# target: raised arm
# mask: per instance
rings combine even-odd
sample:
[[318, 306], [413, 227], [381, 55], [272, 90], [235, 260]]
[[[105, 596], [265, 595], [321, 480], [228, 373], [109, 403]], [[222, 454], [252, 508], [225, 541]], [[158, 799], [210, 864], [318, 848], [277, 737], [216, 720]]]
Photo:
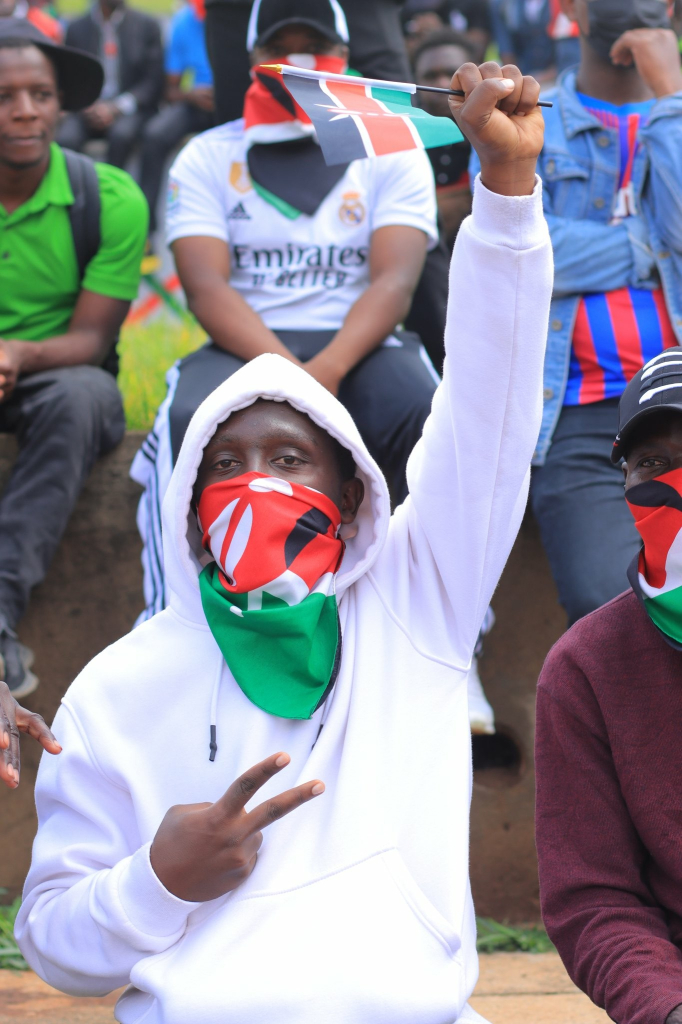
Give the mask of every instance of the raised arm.
[[[434, 397], [432, 412], [408, 465], [409, 498], [393, 517], [388, 545], [372, 574], [377, 588], [421, 650], [465, 670], [469, 664], [479, 627], [518, 530], [527, 499], [529, 467], [540, 425], [542, 372], [552, 280], [551, 246], [541, 204], [541, 186], [534, 173], [543, 135], [543, 121], [536, 104], [540, 86], [531, 78], [522, 79], [518, 69], [487, 64], [480, 69], [466, 64], [453, 79], [453, 88], [464, 88], [467, 97], [454, 107], [458, 123], [481, 156], [482, 176], [476, 183], [472, 216], [465, 221], [457, 239], [451, 267], [444, 378]], [[402, 586], [390, 582], [396, 571], [406, 575]]]

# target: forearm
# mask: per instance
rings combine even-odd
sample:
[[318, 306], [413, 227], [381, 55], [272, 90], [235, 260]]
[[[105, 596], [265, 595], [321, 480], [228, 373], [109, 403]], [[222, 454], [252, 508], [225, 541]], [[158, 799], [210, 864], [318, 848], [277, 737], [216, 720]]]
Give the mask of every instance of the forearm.
[[209, 336], [219, 347], [245, 361], [249, 361], [264, 353], [278, 354], [294, 362], [298, 361], [236, 290], [226, 282], [215, 282], [205, 288], [188, 293], [188, 306]]
[[387, 274], [380, 277], [370, 285], [349, 310], [343, 325], [334, 338], [320, 355], [341, 379], [364, 358], [382, 343], [385, 339], [403, 320], [409, 312], [414, 285], [397, 276]]
[[23, 954], [33, 969], [52, 986], [74, 994], [94, 996], [103, 995], [129, 982], [131, 969], [142, 959], [163, 952], [175, 943], [185, 931], [189, 914], [198, 905], [177, 899], [162, 886], [149, 864], [148, 848], [145, 846], [113, 867], [95, 872], [82, 878], [67, 888], [61, 888], [53, 879], [54, 887], [46, 891], [27, 887], [24, 904], [16, 926], [17, 939]]
[[[445, 591], [454, 612], [443, 626], [441, 649], [448, 645], [461, 668], [467, 667], [484, 614], [516, 536], [525, 507], [531, 458], [537, 438], [541, 415], [542, 372], [552, 275], [551, 248], [541, 206], [540, 182], [535, 195], [509, 198], [489, 193], [479, 182], [476, 186], [473, 216], [465, 221], [457, 237], [450, 273], [450, 290], [445, 338], [446, 354], [443, 382], [436, 392], [430, 417], [406, 468], [410, 493], [407, 508], [411, 556], [420, 563], [419, 578], [423, 593]], [[431, 604], [423, 628], [424, 637], [439, 635]], [[421, 615], [416, 600], [410, 610], [411, 623]]]
[[63, 335], [37, 342], [15, 340], [11, 343], [16, 349], [20, 362], [20, 376], [63, 367], [82, 365], [101, 365], [112, 343], [112, 339], [104, 338], [99, 331], [91, 329], [75, 329]]
[[[34, 793], [40, 821], [15, 931], [20, 948], [30, 966], [52, 986], [79, 995], [102, 995], [129, 982], [131, 969], [143, 958], [166, 951], [185, 933], [188, 916], [197, 905], [180, 900], [165, 889], [151, 867], [148, 844], [140, 845], [130, 794], [112, 784], [93, 763], [83, 741], [83, 726], [65, 703], [58, 712], [53, 726], [64, 749], [59, 757], [42, 760]], [[131, 833], [123, 832], [120, 823], [127, 823]]]

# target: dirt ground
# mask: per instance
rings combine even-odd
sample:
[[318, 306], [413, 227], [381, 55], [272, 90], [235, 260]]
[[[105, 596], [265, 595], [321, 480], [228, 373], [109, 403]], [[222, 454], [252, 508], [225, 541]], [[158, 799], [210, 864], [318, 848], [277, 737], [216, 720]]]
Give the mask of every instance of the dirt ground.
[[[482, 956], [480, 980], [471, 1002], [477, 1011], [493, 1024], [608, 1024], [608, 1016], [594, 1006], [569, 980], [556, 954], [497, 953]], [[31, 972], [19, 973], [0, 971], [0, 1024], [16, 1024], [17, 1020], [27, 1021], [40, 1020], [42, 1024], [114, 1024], [113, 1009], [117, 994], [100, 999], [84, 998], [74, 999], [57, 992], [46, 985]]]

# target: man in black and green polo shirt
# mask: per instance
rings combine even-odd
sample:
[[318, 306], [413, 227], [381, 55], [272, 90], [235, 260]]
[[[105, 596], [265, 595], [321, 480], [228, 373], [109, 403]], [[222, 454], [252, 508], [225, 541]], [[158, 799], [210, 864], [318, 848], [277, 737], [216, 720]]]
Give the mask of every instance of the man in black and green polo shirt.
[[16, 433], [20, 451], [9, 481], [0, 497], [0, 670], [15, 697], [29, 693], [38, 683], [30, 669], [31, 653], [16, 639], [15, 628], [26, 607], [31, 588], [44, 577], [84, 481], [96, 458], [116, 445], [124, 434], [123, 408], [114, 376], [101, 366], [109, 362], [118, 332], [137, 290], [148, 215], [144, 196], [126, 173], [104, 164], [95, 165], [99, 195], [99, 230], [95, 249], [80, 273], [70, 207], [83, 196], [75, 196], [63, 151], [52, 141], [61, 110], [80, 110], [95, 101], [103, 84], [100, 62], [78, 51], [55, 45], [25, 20], [0, 19], [0, 432]]

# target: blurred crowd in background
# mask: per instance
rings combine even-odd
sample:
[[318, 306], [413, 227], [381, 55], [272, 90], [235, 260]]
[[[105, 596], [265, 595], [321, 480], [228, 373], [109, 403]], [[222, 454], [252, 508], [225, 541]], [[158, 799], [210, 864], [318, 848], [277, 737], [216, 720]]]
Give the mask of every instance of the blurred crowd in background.
[[[29, 247], [10, 287], [6, 261], [4, 299], [0, 299], [0, 371], [10, 377], [0, 408], [6, 412], [39, 367], [57, 372], [60, 389], [75, 379], [74, 365], [104, 371], [137, 286], [143, 245], [148, 263], [170, 269], [169, 246], [188, 308], [210, 341], [168, 370], [168, 395], [131, 471], [145, 489], [139, 520], [144, 546], [146, 616], [166, 605], [159, 509], [187, 423], [204, 396], [240, 365], [266, 350], [291, 357], [344, 402], [388, 477], [397, 503], [406, 493], [405, 464], [423, 426], [442, 367], [449, 257], [460, 225], [471, 209], [476, 160], [467, 141], [328, 168], [311, 136], [293, 137], [285, 122], [293, 116], [251, 69], [278, 60], [445, 89], [462, 63], [495, 60], [538, 78], [554, 106], [545, 110], [546, 138], [539, 169], [554, 251], [555, 285], [545, 366], [544, 418], [535, 458], [530, 499], [569, 625], [625, 589], [625, 567], [639, 543], [623, 503], [621, 471], [608, 459], [619, 395], [646, 361], [682, 339], [679, 197], [669, 182], [679, 181], [682, 0], [654, 4], [653, 18], [614, 64], [612, 56], [625, 24], [620, 6], [600, 0], [360, 0], [213, 0], [150, 0], [133, 8], [123, 0], [96, 0], [85, 13], [36, 0], [0, 0], [0, 35], [37, 29], [56, 46], [64, 44], [59, 74], [84, 50], [99, 76], [93, 97], [55, 104], [51, 129], [65, 152], [73, 191], [74, 150], [97, 160], [103, 235], [94, 241], [98, 259], [71, 267], [70, 305], [56, 325], [43, 317], [52, 300], [33, 272], [37, 249]], [[22, 697], [37, 685], [14, 632], [33, 584], [43, 577], [60, 536], [47, 515], [49, 542], [31, 542], [12, 491], [16, 471], [0, 502], [15, 509], [15, 534], [42, 557], [30, 573], [16, 541], [0, 560], [0, 656], [17, 666], [12, 690]], [[41, 212], [33, 193], [59, 172], [63, 157], [43, 139], [42, 170], [8, 177], [1, 200], [10, 219]], [[97, 314], [97, 338], [79, 357], [69, 348], [77, 332], [79, 287], [109, 300]], [[494, 733], [494, 714], [482, 691], [475, 658], [468, 681], [472, 731]], [[416, 100], [432, 115], [450, 118], [447, 95], [425, 91]], [[9, 40], [4, 44], [8, 94], [22, 91]], [[74, 467], [72, 495], [61, 509], [64, 525], [82, 484], [82, 467]], [[11, 601], [1, 597], [4, 558], [17, 564], [7, 576]], [[56, 234], [49, 282], [57, 282], [61, 240]], [[0, 430], [17, 430], [18, 414], [0, 416]], [[60, 418], [65, 459], [74, 451]], [[37, 320], [27, 317], [22, 288]], [[88, 460], [102, 451], [98, 434]], [[22, 107], [16, 123], [35, 116]], [[493, 625], [489, 612], [481, 636]]]
[[[62, 5], [44, 0], [0, 0], [0, 16], [25, 17], [52, 39], [99, 55], [105, 67], [105, 84], [100, 99], [84, 112], [66, 115], [57, 135], [59, 143], [79, 151], [94, 139], [103, 142], [91, 152], [115, 166], [126, 167], [130, 162], [151, 208], [150, 245], [162, 243], [154, 238], [159, 219], [157, 212], [170, 156], [189, 135], [242, 116], [243, 97], [250, 83], [246, 35], [252, 0], [190, 0], [179, 7], [174, 1], [127, 6], [125, 0], [98, 0], [86, 14], [67, 16]], [[348, 19], [351, 39], [350, 66], [365, 76], [447, 87], [456, 68], [466, 61], [495, 60], [516, 65], [548, 87], [566, 67], [579, 62], [578, 26], [561, 13], [559, 0], [408, 0], [403, 4], [388, 0], [367, 3], [348, 0], [342, 5]], [[436, 180], [442, 238], [451, 246], [462, 218], [470, 211], [469, 145], [463, 144], [429, 151]], [[446, 98], [422, 93], [419, 101], [431, 114], [449, 116]], [[682, 0], [675, 0], [675, 27], [682, 33]], [[215, 92], [211, 62], [219, 78]]]

